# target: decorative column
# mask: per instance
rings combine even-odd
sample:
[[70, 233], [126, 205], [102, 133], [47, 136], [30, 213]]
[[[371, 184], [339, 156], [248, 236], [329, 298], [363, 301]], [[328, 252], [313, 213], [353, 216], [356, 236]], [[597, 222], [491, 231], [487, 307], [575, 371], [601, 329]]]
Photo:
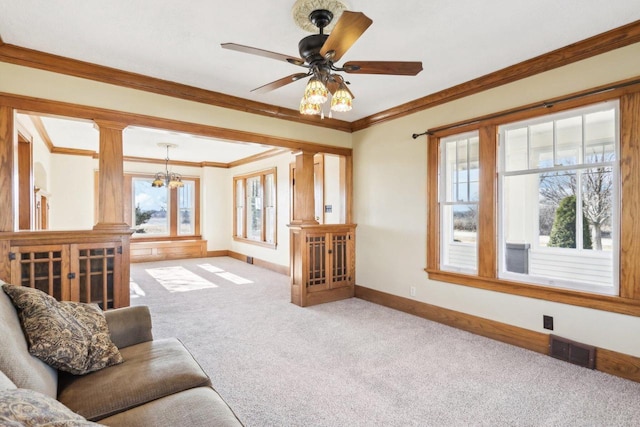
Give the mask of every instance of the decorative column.
[[[15, 114], [13, 108], [6, 106], [0, 106], [0, 233], [5, 232], [12, 232], [16, 229], [18, 184], [17, 171], [17, 135], [14, 123]], [[0, 241], [0, 279], [4, 280], [8, 282], [11, 280], [11, 267], [8, 255], [10, 250], [10, 241], [4, 239]]]
[[99, 141], [99, 166], [98, 219], [94, 229], [125, 230], [131, 228], [124, 222], [124, 199], [123, 144], [122, 131], [128, 125], [121, 123], [95, 120], [100, 134]]
[[301, 151], [294, 154], [295, 158], [295, 173], [293, 189], [294, 195], [293, 199], [294, 203], [293, 216], [291, 223], [292, 225], [319, 224], [315, 219], [314, 192], [314, 155], [317, 153], [311, 152]]
[[13, 108], [6, 106], [0, 106], [0, 232], [11, 232], [16, 230], [17, 209], [18, 205], [17, 200], [17, 187], [18, 183], [17, 166], [17, 138], [16, 129], [14, 123], [14, 112]]

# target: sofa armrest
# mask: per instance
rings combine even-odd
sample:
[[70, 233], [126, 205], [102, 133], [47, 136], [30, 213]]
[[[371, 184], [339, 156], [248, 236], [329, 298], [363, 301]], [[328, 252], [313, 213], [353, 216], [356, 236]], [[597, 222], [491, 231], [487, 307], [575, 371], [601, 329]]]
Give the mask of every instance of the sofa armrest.
[[141, 343], [153, 340], [151, 318], [149, 308], [145, 306], [135, 306], [109, 310], [104, 312], [112, 340], [118, 349]]

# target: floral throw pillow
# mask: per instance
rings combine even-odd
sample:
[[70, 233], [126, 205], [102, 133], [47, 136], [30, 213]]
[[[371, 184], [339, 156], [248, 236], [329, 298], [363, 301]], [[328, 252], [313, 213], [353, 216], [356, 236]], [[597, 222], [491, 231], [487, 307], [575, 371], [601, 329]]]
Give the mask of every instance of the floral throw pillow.
[[97, 305], [65, 301], [61, 302], [41, 291], [33, 288], [4, 284], [3, 289], [11, 299], [18, 312], [25, 336], [28, 342], [29, 352], [54, 368], [77, 375], [81, 375], [123, 362], [123, 359], [118, 349], [111, 340], [106, 320], [102, 311]]
[[45, 426], [52, 427], [72, 427], [101, 426], [88, 420], [73, 412], [61, 403], [54, 399], [43, 394], [27, 389], [14, 389], [8, 390], [0, 391], [0, 425], [11, 427], [37, 427]]

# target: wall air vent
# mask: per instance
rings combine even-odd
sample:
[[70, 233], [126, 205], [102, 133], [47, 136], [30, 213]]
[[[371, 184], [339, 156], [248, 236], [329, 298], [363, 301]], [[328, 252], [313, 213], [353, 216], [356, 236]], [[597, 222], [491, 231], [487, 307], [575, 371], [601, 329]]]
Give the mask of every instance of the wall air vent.
[[573, 341], [553, 335], [550, 335], [549, 350], [549, 355], [555, 358], [569, 362], [586, 368], [595, 369], [595, 347]]

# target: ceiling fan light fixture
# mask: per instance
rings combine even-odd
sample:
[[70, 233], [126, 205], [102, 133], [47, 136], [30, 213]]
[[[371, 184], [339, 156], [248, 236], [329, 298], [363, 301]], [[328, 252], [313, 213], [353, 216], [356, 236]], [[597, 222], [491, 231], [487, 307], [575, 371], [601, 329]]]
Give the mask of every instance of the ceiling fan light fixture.
[[340, 88], [334, 92], [331, 102], [331, 110], [338, 112], [346, 112], [352, 110], [352, 97], [348, 91], [344, 87], [342, 83]]
[[328, 97], [328, 91], [325, 85], [317, 77], [312, 77], [309, 81], [306, 87], [304, 97], [307, 101], [312, 104], [322, 104], [327, 101]]
[[309, 102], [307, 98], [303, 96], [302, 101], [301, 99], [300, 105], [299, 112], [304, 115], [316, 115], [320, 114], [321, 110], [321, 105], [319, 104], [314, 104]]

